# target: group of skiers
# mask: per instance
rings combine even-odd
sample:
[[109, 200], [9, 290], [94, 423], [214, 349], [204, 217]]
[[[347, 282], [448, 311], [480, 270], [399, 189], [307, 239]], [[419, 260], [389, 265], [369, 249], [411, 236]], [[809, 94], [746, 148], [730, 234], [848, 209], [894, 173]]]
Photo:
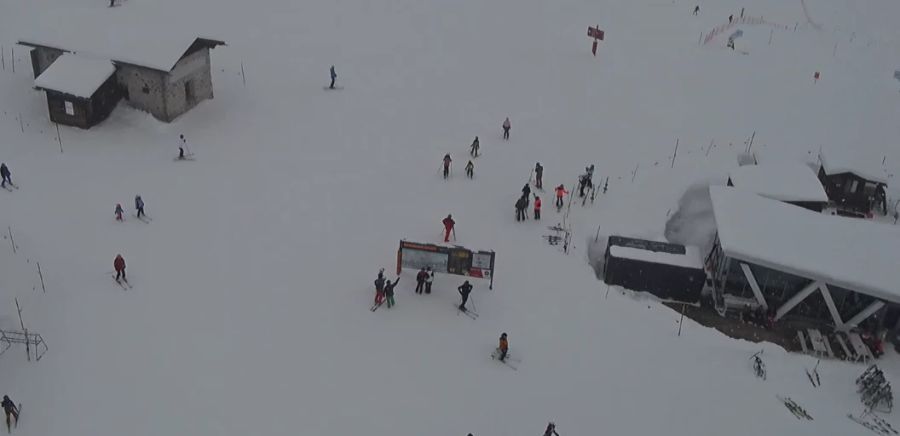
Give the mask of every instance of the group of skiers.
[[384, 278], [384, 268], [380, 269], [377, 277], [375, 281], [376, 295], [373, 310], [382, 305], [386, 298], [388, 308], [395, 306], [394, 293], [394, 289], [399, 281], [400, 277], [398, 276], [393, 282]]
[[[146, 215], [144, 211], [144, 202], [140, 195], [136, 195], [134, 201], [136, 212], [136, 216], [139, 220], [143, 217], [146, 218]], [[124, 210], [119, 202], [117, 203], [114, 211], [115, 215], [117, 221], [124, 221], [124, 216], [123, 218]]]
[[[374, 283], [376, 292], [374, 303], [372, 309], [373, 311], [386, 302], [388, 308], [395, 307], [394, 290], [399, 282], [399, 276], [393, 281], [385, 279], [383, 267], [381, 268]], [[420, 268], [416, 276], [416, 287], [414, 292], [417, 294], [431, 294], [434, 280], [434, 272], [430, 266]], [[461, 297], [461, 302], [458, 308], [464, 312], [468, 311], [466, 306], [470, 294], [474, 287], [467, 279], [457, 289]], [[121, 259], [122, 272], [122, 276], [124, 280], [124, 261], [119, 254], [116, 259], [116, 267], [118, 272], [118, 263]]]
[[[443, 178], [448, 179], [450, 177], [452, 158], [448, 152], [442, 159]], [[470, 155], [473, 159], [479, 157], [480, 145], [480, 141], [478, 136], [476, 136], [469, 148]], [[511, 127], [510, 119], [507, 117], [502, 124], [503, 134], [503, 140], [509, 140], [509, 134]], [[474, 176], [474, 164], [472, 160], [469, 160], [465, 168], [467, 178], [472, 179]], [[332, 68], [332, 88], [334, 84], [334, 76], [333, 65]]]
[[[516, 212], [516, 221], [522, 221], [527, 219], [527, 215], [526, 210], [529, 206], [531, 191], [530, 185], [526, 183], [522, 189], [522, 194], [515, 204]], [[542, 203], [540, 197], [535, 194], [534, 197], [534, 220], [540, 220]]]

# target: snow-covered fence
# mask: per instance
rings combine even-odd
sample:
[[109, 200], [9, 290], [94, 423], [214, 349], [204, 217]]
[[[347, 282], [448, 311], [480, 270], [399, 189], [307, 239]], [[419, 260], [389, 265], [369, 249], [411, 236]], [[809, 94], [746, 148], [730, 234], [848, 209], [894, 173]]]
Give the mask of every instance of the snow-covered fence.
[[767, 21], [762, 17], [754, 17], [746, 16], [744, 17], [740, 17], [729, 23], [720, 25], [708, 32], [702, 40], [702, 45], [706, 45], [719, 35], [739, 25], [763, 25], [770, 26], [776, 29], [788, 30], [791, 27], [784, 25]]

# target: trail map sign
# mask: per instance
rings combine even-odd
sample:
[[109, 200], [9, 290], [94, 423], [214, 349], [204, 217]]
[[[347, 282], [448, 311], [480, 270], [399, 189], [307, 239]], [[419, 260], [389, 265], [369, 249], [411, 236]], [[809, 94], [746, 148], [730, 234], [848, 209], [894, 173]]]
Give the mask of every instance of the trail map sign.
[[604, 40], [605, 34], [603, 30], [599, 29], [599, 25], [595, 27], [589, 27], [587, 34], [590, 37], [594, 38], [592, 46], [592, 52], [595, 57], [598, 45], [598, 41]]
[[397, 256], [397, 274], [400, 274], [402, 268], [418, 269], [426, 267], [430, 267], [436, 272], [490, 279], [490, 288], [492, 290], [495, 255], [494, 251], [475, 251], [459, 246], [448, 246], [413, 242], [401, 240]]

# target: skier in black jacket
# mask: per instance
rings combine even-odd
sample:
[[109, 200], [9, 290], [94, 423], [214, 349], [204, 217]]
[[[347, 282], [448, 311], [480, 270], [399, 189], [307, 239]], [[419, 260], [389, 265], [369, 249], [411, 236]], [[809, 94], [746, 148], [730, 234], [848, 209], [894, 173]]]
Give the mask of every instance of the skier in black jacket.
[[416, 283], [415, 293], [422, 294], [424, 290], [424, 286], [428, 274], [423, 266], [417, 274], [416, 279], [417, 285]]
[[15, 419], [17, 427], [19, 412], [18, 408], [12, 400], [5, 394], [1, 404], [6, 414], [6, 421], [8, 432], [11, 432], [11, 417]]
[[522, 221], [526, 219], [525, 213], [525, 209], [527, 206], [527, 197], [523, 196], [519, 198], [515, 204], [516, 212], [516, 221]]
[[465, 306], [467, 302], [469, 295], [474, 287], [466, 280], [462, 285], [457, 288], [460, 294], [462, 299], [459, 308], [459, 310], [466, 312], [467, 310]]

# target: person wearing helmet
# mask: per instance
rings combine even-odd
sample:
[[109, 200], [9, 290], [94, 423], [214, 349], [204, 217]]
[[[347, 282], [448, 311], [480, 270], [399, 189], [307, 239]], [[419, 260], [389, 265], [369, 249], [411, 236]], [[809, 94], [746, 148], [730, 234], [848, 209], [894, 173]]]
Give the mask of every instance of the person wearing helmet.
[[458, 287], [458, 291], [461, 296], [461, 303], [458, 309], [464, 312], [467, 311], [466, 305], [469, 295], [472, 291], [473, 287], [467, 279], [462, 285]]
[[446, 179], [449, 177], [450, 171], [450, 167], [452, 160], [452, 159], [449, 153], [444, 155], [444, 157], [442, 161], [443, 163], [443, 178]]
[[540, 197], [539, 196], [535, 196], [534, 205], [534, 219], [536, 220], [540, 220], [541, 214], [541, 210], [542, 202]]
[[544, 434], [544, 436], [559, 436], [555, 429], [555, 425], [553, 422], [549, 422]]
[[561, 184], [555, 188], [556, 196], [556, 206], [559, 211], [563, 206], [563, 197], [569, 192], [565, 188], [563, 184]]
[[498, 350], [500, 354], [498, 359], [503, 362], [507, 356], [508, 350], [508, 344], [507, 333], [503, 332], [499, 339], [499, 343]]
[[144, 203], [140, 195], [136, 195], [135, 198], [135, 208], [137, 209], [137, 213], [136, 215], [139, 219], [142, 215], [146, 216], [144, 212]]
[[452, 218], [452, 214], [448, 214], [446, 218], [442, 220], [442, 225], [443, 223], [445, 229], [444, 242], [448, 242], [452, 231], [455, 240], [455, 222]]
[[511, 124], [509, 118], [507, 117], [503, 123], [502, 125], [503, 131], [503, 139], [505, 140], [509, 140], [509, 134], [511, 126]]
[[16, 424], [16, 428], [17, 426], [19, 414], [19, 409], [11, 399], [5, 394], [1, 404], [6, 414], [6, 421], [8, 432], [11, 432], [11, 417], [15, 419]]
[[115, 209], [116, 220], [119, 221], [124, 221], [123, 215], [124, 211], [121, 205], [117, 203]]
[[465, 168], [466, 176], [470, 179], [474, 178], [474, 165], [472, 161], [473, 160], [469, 160]]
[[114, 268], [116, 272], [115, 281], [124, 280], [127, 284], [127, 280], [125, 274], [125, 269], [126, 267], [124, 259], [121, 254], [118, 254], [114, 260]]

